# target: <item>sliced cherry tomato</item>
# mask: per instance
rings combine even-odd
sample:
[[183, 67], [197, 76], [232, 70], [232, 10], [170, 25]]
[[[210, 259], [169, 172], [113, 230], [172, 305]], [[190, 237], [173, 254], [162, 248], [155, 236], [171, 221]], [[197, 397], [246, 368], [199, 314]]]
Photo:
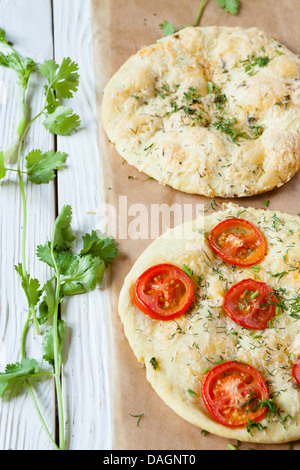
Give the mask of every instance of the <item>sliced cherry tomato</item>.
[[230, 427], [242, 427], [250, 421], [260, 421], [267, 411], [267, 406], [262, 404], [269, 398], [268, 388], [261, 375], [256, 369], [247, 364], [232, 361], [219, 364], [211, 369], [206, 375], [202, 384], [201, 393], [203, 401], [206, 407], [215, 420], [224, 425]]
[[226, 219], [217, 225], [211, 232], [209, 238], [209, 242], [212, 249], [224, 260], [232, 265], [241, 266], [249, 266], [259, 263], [265, 255], [266, 247], [266, 243], [264, 237], [258, 228], [248, 221], [237, 218], [233, 218], [231, 219]]
[[300, 357], [298, 357], [298, 358], [294, 364], [292, 370], [292, 376], [298, 385], [300, 385]]
[[276, 298], [271, 288], [266, 283], [257, 281], [252, 279], [245, 279], [230, 288], [225, 295], [223, 302], [223, 308], [226, 313], [233, 321], [246, 328], [257, 330], [265, 329], [269, 327], [269, 323], [276, 314]]
[[155, 319], [162, 320], [170, 320], [183, 314], [187, 311], [193, 301], [194, 295], [193, 285], [189, 276], [182, 269], [170, 264], [160, 264], [152, 267], [147, 270], [137, 279], [133, 293], [133, 299], [136, 306], [144, 313]]

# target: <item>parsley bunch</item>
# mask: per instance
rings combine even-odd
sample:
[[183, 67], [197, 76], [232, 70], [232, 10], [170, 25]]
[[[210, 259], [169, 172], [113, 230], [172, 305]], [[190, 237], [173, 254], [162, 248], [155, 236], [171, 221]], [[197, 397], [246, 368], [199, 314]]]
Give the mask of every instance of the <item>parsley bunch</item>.
[[[52, 269], [51, 278], [42, 286], [37, 278], [32, 277], [27, 271], [26, 262], [27, 207], [23, 178], [25, 174], [33, 184], [46, 184], [53, 180], [66, 161], [67, 153], [51, 150], [44, 152], [38, 149], [33, 149], [22, 159], [24, 141], [31, 126], [38, 118], [43, 119], [42, 124], [51, 134], [67, 136], [77, 130], [80, 124], [80, 117], [63, 101], [73, 97], [79, 86], [78, 65], [69, 58], [64, 58], [59, 66], [54, 60], [47, 60], [42, 64], [38, 64], [29, 58], [22, 59], [7, 40], [4, 30], [0, 29], [0, 43], [6, 47], [8, 53], [0, 52], [0, 64], [15, 71], [20, 92], [20, 105], [21, 115], [17, 130], [17, 137], [6, 151], [0, 151], [0, 180], [4, 178], [8, 171], [17, 171], [23, 206], [22, 260], [15, 268], [26, 296], [28, 307], [28, 314], [23, 330], [21, 341], [21, 359], [13, 364], [8, 364], [0, 376], [0, 397], [10, 387], [20, 384], [25, 385], [32, 399], [43, 427], [55, 449], [65, 449], [65, 426], [61, 380], [65, 331], [65, 321], [59, 317], [60, 302], [69, 296], [94, 290], [103, 277], [105, 268], [112, 263], [118, 252], [116, 242], [104, 233], [95, 231], [82, 237], [82, 247], [80, 253], [74, 253], [72, 246], [76, 238], [71, 225], [72, 219], [72, 208], [68, 205], [64, 206], [57, 217], [53, 229], [51, 239], [44, 244], [37, 247], [36, 256]], [[55, 442], [41, 414], [32, 386], [32, 380], [41, 376], [48, 376], [55, 379], [59, 429], [59, 445]], [[29, 106], [27, 99], [27, 86], [33, 72], [37, 73], [47, 81], [44, 87], [44, 103], [41, 111], [28, 122]], [[40, 336], [42, 325], [47, 328], [43, 335], [42, 345], [44, 361], [48, 362], [54, 372], [45, 371], [38, 360], [26, 357], [26, 340], [28, 329], [33, 322], [36, 332]], [[15, 161], [14, 154], [17, 154], [17, 169], [6, 165]], [[22, 160], [25, 168], [21, 168]]]

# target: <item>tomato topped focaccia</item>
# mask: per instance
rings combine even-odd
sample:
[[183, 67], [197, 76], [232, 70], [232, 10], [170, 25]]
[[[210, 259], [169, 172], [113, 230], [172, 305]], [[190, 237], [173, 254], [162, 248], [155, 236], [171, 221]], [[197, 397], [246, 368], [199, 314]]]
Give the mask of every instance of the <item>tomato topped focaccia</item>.
[[138, 169], [160, 182], [187, 193], [202, 194], [207, 196], [240, 197], [261, 193], [282, 185], [300, 169], [300, 60], [298, 56], [256, 28], [210, 26], [206, 27], [187, 27], [172, 35], [161, 39], [130, 57], [109, 81], [104, 90], [102, 109], [102, 122], [109, 139], [123, 158]]
[[145, 364], [148, 379], [161, 398], [184, 419], [208, 431], [228, 438], [261, 443], [279, 443], [300, 439], [300, 294], [300, 218], [282, 213], [250, 208], [244, 209], [232, 204], [222, 206], [222, 210], [201, 216], [195, 221], [168, 231], [150, 245], [135, 263], [125, 280], [119, 299], [119, 312], [127, 338], [138, 360]]

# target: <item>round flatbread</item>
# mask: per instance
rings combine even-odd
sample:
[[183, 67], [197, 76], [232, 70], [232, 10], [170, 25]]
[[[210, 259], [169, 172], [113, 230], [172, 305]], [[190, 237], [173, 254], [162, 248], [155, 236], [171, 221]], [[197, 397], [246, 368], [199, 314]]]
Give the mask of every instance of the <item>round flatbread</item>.
[[[126, 278], [119, 299], [119, 313], [124, 326], [124, 330], [133, 351], [138, 360], [145, 365], [147, 379], [161, 398], [180, 416], [191, 423], [214, 434], [243, 441], [262, 443], [280, 443], [300, 439], [300, 389], [293, 377], [292, 370], [300, 352], [300, 219], [296, 216], [264, 210], [245, 209], [229, 203], [219, 211], [200, 217], [195, 221], [168, 231], [150, 245], [135, 263]], [[201, 388], [208, 370], [217, 364], [232, 361], [247, 364], [258, 371], [269, 390], [268, 413], [256, 424], [250, 422], [240, 428], [233, 428], [218, 422], [209, 412], [202, 399]], [[154, 319], [137, 308], [133, 300], [133, 292], [136, 281], [148, 268], [163, 263], [169, 263], [182, 269], [185, 265], [192, 274], [191, 279], [194, 286], [194, 302], [187, 312], [177, 318], [169, 320]], [[259, 264], [246, 267], [232, 265], [225, 261], [210, 247], [209, 236], [213, 228], [222, 221], [233, 218], [247, 220], [260, 230], [266, 240], [266, 254]], [[276, 298], [276, 314], [269, 326], [259, 329], [245, 328], [225, 313], [223, 306], [224, 297], [231, 287], [246, 279], [268, 284]]]
[[240, 197], [262, 193], [284, 184], [300, 169], [300, 59], [285, 47], [255, 28], [248, 29], [212, 26], [208, 27], [188, 27], [143, 49], [129, 59], [110, 80], [104, 91], [102, 110], [102, 121], [109, 139], [123, 158], [138, 169], [162, 183], [185, 192], [209, 196]]

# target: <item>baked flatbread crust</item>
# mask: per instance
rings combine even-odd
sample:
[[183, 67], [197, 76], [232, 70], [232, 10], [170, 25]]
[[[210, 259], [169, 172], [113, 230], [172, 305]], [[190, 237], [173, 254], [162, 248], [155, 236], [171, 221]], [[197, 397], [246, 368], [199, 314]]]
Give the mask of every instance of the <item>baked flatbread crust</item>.
[[[250, 208], [245, 209], [229, 203], [220, 211], [199, 217], [196, 221], [174, 228], [153, 242], [138, 259], [125, 279], [119, 300], [119, 313], [124, 326], [124, 330], [136, 358], [145, 365], [147, 379], [161, 398], [180, 416], [191, 423], [214, 434], [243, 441], [262, 443], [279, 443], [297, 440], [300, 436], [300, 389], [291, 377], [292, 366], [300, 352], [300, 218], [282, 213]], [[207, 368], [211, 368], [216, 362], [233, 360], [245, 362], [258, 369], [268, 386], [270, 395], [280, 411], [261, 421], [263, 429], [254, 428], [251, 432], [246, 428], [234, 429], [218, 423], [210, 416], [201, 400], [201, 385]], [[132, 292], [136, 279], [148, 268], [159, 263], [170, 263], [182, 268], [184, 264], [193, 272], [192, 279], [195, 291], [195, 303], [189, 311], [181, 317], [168, 321], [157, 321], [142, 313], [133, 303]], [[225, 314], [222, 308], [223, 296], [232, 285], [246, 278], [251, 278], [265, 282], [284, 297], [284, 307], [271, 328], [254, 332], [238, 325]], [[235, 268], [224, 262], [212, 251], [208, 242], [208, 236], [213, 227], [228, 217], [240, 217], [254, 223], [266, 237], [268, 252], [257, 268]], [[155, 370], [151, 363], [153, 357], [157, 360], [158, 366]]]
[[145, 48], [129, 58], [111, 79], [105, 88], [102, 106], [102, 122], [109, 139], [123, 158], [133, 166], [162, 183], [185, 192], [210, 196], [239, 197], [257, 194], [270, 190], [287, 182], [300, 168], [300, 59], [285, 47], [256, 28], [248, 29], [212, 26], [208, 27], [188, 27]]

